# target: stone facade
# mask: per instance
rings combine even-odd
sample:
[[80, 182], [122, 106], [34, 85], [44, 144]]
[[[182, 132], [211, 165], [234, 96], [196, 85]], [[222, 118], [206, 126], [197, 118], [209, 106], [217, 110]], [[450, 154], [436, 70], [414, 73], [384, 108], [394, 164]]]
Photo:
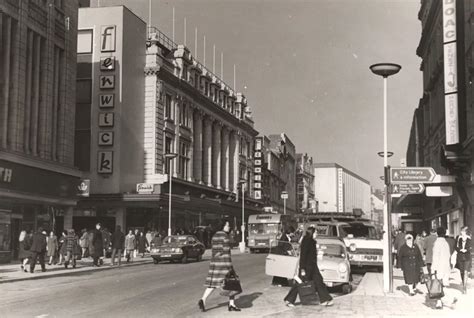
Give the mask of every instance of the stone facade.
[[298, 211], [302, 213], [317, 213], [317, 202], [315, 201], [314, 190], [314, 177], [313, 162], [313, 158], [305, 154], [300, 153], [296, 155], [297, 157], [297, 164], [296, 168], [297, 176], [297, 191]]

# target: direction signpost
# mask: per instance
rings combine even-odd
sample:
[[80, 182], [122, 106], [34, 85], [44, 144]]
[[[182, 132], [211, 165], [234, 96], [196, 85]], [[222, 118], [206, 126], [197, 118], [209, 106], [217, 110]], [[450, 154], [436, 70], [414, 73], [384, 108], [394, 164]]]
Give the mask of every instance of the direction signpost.
[[425, 186], [421, 183], [410, 183], [408, 184], [393, 184], [392, 187], [392, 194], [420, 194], [424, 192], [425, 188]]
[[429, 167], [405, 167], [401, 168], [390, 168], [390, 183], [395, 184], [413, 184], [432, 183], [436, 176], [436, 173], [433, 168]]

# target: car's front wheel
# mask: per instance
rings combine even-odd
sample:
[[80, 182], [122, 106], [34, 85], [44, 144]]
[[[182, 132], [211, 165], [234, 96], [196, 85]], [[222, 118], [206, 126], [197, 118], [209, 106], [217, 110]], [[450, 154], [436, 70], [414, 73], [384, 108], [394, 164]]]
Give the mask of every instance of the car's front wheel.
[[352, 290], [352, 285], [348, 283], [349, 284], [346, 284], [342, 285], [342, 293], [345, 294], [349, 294]]
[[186, 264], [188, 262], [188, 258], [186, 253], [185, 253], [182, 258], [181, 262], [183, 263], [181, 264]]
[[154, 264], [158, 264], [159, 262], [159, 260], [155, 258], [153, 260]]

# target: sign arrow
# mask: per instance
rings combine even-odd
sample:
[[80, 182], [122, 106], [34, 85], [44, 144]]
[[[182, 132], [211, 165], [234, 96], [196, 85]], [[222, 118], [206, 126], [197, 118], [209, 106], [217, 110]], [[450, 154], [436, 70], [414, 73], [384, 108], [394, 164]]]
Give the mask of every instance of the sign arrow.
[[390, 182], [393, 183], [407, 184], [412, 183], [418, 184], [421, 183], [430, 183], [436, 178], [436, 173], [433, 168], [429, 167], [401, 167], [397, 168], [390, 168]]
[[421, 183], [417, 184], [413, 184], [409, 183], [407, 184], [393, 184], [391, 193], [394, 194], [420, 194], [424, 192], [425, 190], [425, 186]]

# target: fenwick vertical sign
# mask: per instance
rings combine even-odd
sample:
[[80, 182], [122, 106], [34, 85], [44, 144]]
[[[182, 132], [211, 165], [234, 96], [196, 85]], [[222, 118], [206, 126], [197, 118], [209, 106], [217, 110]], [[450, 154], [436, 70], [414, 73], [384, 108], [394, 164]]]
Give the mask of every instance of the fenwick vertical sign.
[[459, 143], [458, 103], [457, 59], [457, 45], [456, 22], [456, 0], [443, 0], [443, 36], [444, 58], [444, 83], [445, 105], [446, 140], [446, 144], [450, 145]]

